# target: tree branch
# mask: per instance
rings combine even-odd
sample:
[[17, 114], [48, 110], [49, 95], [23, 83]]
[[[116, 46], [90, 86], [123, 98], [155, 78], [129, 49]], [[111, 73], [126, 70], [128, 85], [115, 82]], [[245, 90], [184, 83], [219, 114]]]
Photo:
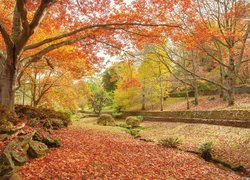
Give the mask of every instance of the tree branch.
[[185, 71], [190, 74], [200, 79], [208, 82], [217, 86], [218, 86], [227, 91], [228, 89], [221, 84], [213, 81], [211, 80], [196, 74], [197, 73], [194, 73], [183, 66], [175, 60], [166, 52], [166, 55], [168, 56], [164, 56], [160, 54], [160, 56], [162, 56], [166, 58], [170, 58], [168, 59], [172, 61], [170, 62], [172, 62], [176, 65], [178, 66]]
[[50, 38], [44, 40], [37, 43], [26, 46], [24, 49], [25, 50], [33, 49], [41, 46], [45, 44], [71, 36], [83, 31], [94, 28], [105, 28], [117, 26], [134, 26], [151, 27], [155, 27], [159, 26], [164, 27], [180, 27], [179, 25], [163, 24], [152, 24], [134, 23], [112, 23], [108, 24], [97, 24], [86, 26], [83, 27], [70, 32], [66, 33]]
[[28, 32], [29, 28], [29, 23], [27, 17], [26, 1], [27, 0], [17, 0], [16, 2], [16, 6], [18, 11], [21, 18], [22, 28], [23, 26], [24, 31]]
[[30, 24], [30, 28], [33, 34], [34, 29], [39, 25], [39, 24], [42, 20], [44, 16], [45, 15], [48, 8], [50, 6], [57, 1], [55, 0], [42, 0], [40, 5], [35, 13], [33, 18]]
[[4, 25], [2, 21], [1, 20], [0, 18], [0, 32], [4, 40], [6, 47], [6, 49], [13, 46], [13, 44], [9, 34], [8, 34], [7, 30]]
[[28, 63], [35, 62], [42, 58], [41, 57], [50, 52], [63, 46], [70, 45], [77, 42], [82, 40], [86, 38], [87, 37], [89, 36], [87, 35], [83, 35], [81, 36], [80, 36], [76, 38], [71, 40], [67, 40], [54, 44], [51, 45], [42, 50], [35, 54], [29, 57], [23, 59], [22, 62], [24, 61], [28, 61]]

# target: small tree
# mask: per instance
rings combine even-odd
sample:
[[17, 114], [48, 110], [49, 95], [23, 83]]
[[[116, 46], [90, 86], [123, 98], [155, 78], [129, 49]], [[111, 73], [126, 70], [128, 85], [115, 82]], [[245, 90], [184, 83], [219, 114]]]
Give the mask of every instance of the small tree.
[[103, 87], [98, 87], [92, 90], [92, 95], [90, 97], [90, 102], [92, 109], [93, 107], [94, 112], [100, 114], [102, 110], [105, 105], [109, 105], [111, 102], [112, 101], [110, 96], [109, 93], [104, 90]]

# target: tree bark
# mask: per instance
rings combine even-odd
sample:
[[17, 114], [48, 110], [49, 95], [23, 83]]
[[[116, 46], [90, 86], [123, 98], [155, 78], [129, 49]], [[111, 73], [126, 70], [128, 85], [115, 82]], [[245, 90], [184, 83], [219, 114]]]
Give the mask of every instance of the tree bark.
[[227, 80], [228, 80], [228, 106], [233, 106], [235, 103], [235, 93], [234, 91], [236, 78], [235, 73], [235, 68], [234, 59], [232, 55], [233, 54], [230, 54], [229, 59], [229, 63], [228, 76]]
[[145, 110], [145, 94], [143, 94], [142, 97], [142, 106], [141, 110]]
[[15, 96], [15, 88], [16, 76], [16, 72], [15, 68], [11, 65], [5, 65], [4, 69], [0, 77], [0, 105], [7, 107], [9, 109], [14, 112]]

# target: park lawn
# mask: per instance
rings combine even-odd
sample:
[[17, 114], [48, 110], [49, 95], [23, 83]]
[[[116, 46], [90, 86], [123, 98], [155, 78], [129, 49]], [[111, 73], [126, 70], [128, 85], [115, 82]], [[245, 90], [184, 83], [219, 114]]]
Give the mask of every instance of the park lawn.
[[55, 149], [50, 149], [45, 157], [35, 159], [25, 164], [18, 172], [23, 179], [188, 179], [241, 179], [241, 177], [231, 171], [218, 168], [214, 164], [207, 162], [195, 155], [175, 149], [171, 149], [140, 141], [135, 139], [129, 135], [124, 133], [124, 129], [117, 127], [105, 127], [95, 124], [95, 118], [89, 118], [75, 122], [68, 128], [54, 131], [52, 135], [62, 139], [62, 147]]

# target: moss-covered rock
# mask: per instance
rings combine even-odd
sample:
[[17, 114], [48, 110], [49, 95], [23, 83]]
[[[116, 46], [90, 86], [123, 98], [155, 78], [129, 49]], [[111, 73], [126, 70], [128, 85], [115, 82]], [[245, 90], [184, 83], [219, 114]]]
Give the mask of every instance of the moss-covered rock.
[[12, 157], [14, 161], [15, 165], [21, 165], [28, 161], [29, 159], [26, 151], [25, 150], [27, 149], [23, 149], [21, 146], [17, 146], [17, 148], [13, 149], [11, 152]]
[[64, 122], [62, 121], [64, 120], [58, 119], [49, 119], [45, 120], [45, 121], [43, 125], [45, 128], [50, 129], [56, 130], [66, 127]]
[[60, 147], [61, 145], [61, 140], [57, 139], [55, 139], [49, 136], [45, 137], [40, 133], [38, 132], [34, 135], [33, 140], [35, 140], [41, 142], [45, 144], [50, 148], [51, 147]]
[[48, 149], [48, 147], [43, 143], [37, 141], [33, 141], [33, 140], [29, 142], [29, 148], [27, 152], [29, 156], [33, 158], [37, 158], [40, 157], [45, 156], [46, 152]]
[[29, 106], [16, 105], [15, 110], [19, 117], [23, 118], [26, 117], [29, 119], [43, 120], [48, 119], [59, 119], [63, 122], [64, 126], [62, 127], [67, 127], [71, 122], [70, 118], [70, 114], [65, 112], [56, 111], [52, 109], [40, 108], [36, 108]]
[[7, 153], [4, 153], [0, 155], [0, 180], [3, 176], [7, 176], [7, 175], [11, 176], [11, 175], [15, 169], [15, 166], [12, 160], [12, 159], [11, 155]]

